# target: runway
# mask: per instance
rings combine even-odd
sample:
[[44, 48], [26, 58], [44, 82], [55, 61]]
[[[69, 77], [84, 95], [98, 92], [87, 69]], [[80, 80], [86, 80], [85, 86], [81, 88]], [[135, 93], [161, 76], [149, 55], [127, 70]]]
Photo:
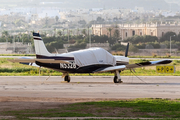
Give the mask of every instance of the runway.
[[122, 76], [123, 83], [119, 84], [113, 84], [113, 76], [75, 76], [71, 76], [71, 82], [67, 83], [63, 82], [63, 78], [59, 76], [53, 76], [46, 80], [48, 76], [10, 76], [0, 76], [0, 101], [2, 101], [6, 98], [7, 101], [50, 101], [54, 102], [57, 101], [68, 102], [68, 100], [77, 100], [81, 101], [81, 99], [85, 101], [91, 100], [112, 99], [123, 99], [146, 98], [164, 98], [175, 99], [180, 98], [180, 77], [176, 76], [143, 76], [139, 77], [140, 79], [136, 77], [128, 76]]

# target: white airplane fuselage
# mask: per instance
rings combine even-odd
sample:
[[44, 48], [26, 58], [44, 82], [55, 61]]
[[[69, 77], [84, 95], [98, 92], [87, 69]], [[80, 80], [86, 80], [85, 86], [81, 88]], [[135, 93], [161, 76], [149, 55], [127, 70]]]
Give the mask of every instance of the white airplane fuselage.
[[[46, 58], [51, 59], [62, 60], [70, 62], [69, 64], [64, 63], [54, 64], [49, 63], [48, 65], [48, 63], [44, 63], [36, 62], [37, 65], [48, 68], [65, 73], [92, 73], [98, 69], [101, 68], [109, 66], [108, 67], [112, 66], [113, 65], [105, 64], [95, 64], [84, 66], [79, 66], [75, 63], [74, 59], [74, 55], [70, 52], [69, 53], [57, 54], [52, 54], [49, 56], [36, 55], [37, 58], [44, 59], [48, 59]], [[129, 64], [129, 59], [128, 57], [120, 56], [114, 56], [116, 61], [115, 67], [117, 65], [125, 65]]]

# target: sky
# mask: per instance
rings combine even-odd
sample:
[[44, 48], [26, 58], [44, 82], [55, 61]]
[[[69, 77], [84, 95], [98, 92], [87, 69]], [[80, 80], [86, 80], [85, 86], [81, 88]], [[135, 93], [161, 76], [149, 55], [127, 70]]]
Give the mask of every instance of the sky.
[[[28, 7], [26, 6], [33, 7], [39, 5], [43, 7], [55, 7], [72, 9], [77, 8], [89, 8], [87, 9], [94, 8], [127, 8], [132, 9], [136, 7], [143, 7], [148, 10], [158, 9], [169, 10], [170, 8], [175, 11], [180, 11], [180, 0], [0, 0], [0, 6], [1, 8], [10, 7]], [[59, 2], [58, 4], [54, 4], [50, 3], [42, 5], [41, 2]], [[169, 3], [170, 1], [171, 3], [171, 4]]]

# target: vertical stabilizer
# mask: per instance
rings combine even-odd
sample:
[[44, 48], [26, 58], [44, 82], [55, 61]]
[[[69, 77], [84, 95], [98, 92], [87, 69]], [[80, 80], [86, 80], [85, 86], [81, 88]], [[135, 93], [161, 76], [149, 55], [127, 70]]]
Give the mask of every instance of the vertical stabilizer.
[[35, 33], [33, 32], [34, 43], [35, 47], [35, 52], [37, 57], [37, 59], [39, 55], [44, 56], [49, 56], [53, 54], [49, 53], [49, 52], [46, 47], [39, 33]]

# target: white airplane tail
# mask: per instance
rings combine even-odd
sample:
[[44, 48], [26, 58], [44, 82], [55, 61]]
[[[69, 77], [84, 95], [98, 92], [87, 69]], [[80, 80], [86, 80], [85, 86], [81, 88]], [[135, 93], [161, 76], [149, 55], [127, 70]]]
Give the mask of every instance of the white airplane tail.
[[54, 54], [49, 53], [49, 52], [46, 47], [39, 33], [34, 33], [33, 31], [33, 35], [35, 48], [36, 57], [39, 58], [41, 57], [39, 56], [51, 56]]

